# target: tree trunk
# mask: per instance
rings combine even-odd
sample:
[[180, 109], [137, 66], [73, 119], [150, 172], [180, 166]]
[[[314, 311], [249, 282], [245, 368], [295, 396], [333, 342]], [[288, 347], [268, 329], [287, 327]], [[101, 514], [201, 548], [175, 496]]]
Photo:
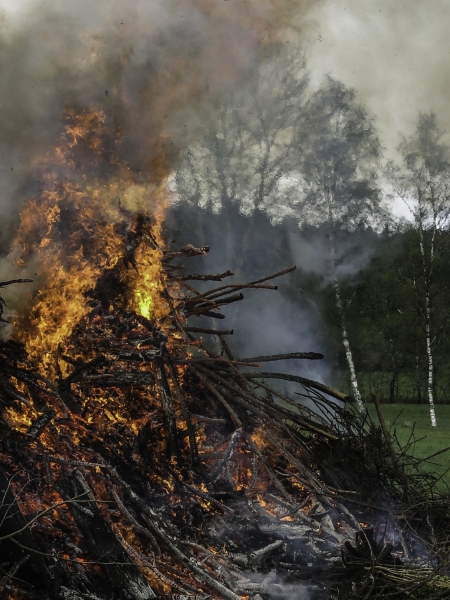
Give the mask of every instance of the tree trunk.
[[335, 273], [335, 256], [334, 237], [332, 229], [332, 225], [333, 221], [332, 217], [331, 208], [330, 209], [329, 217], [330, 229], [330, 255], [334, 289], [335, 293], [335, 298], [340, 320], [342, 341], [345, 351], [346, 358], [349, 370], [351, 385], [356, 403], [361, 414], [365, 414], [365, 410], [359, 389], [354, 363], [347, 332], [341, 295], [339, 285]]
[[418, 347], [417, 349], [416, 354], [416, 378], [417, 394], [417, 398], [418, 404], [421, 404], [422, 402], [421, 387], [420, 378], [419, 357]]
[[347, 332], [343, 308], [339, 286], [336, 280], [334, 284], [336, 303], [340, 318], [342, 342], [345, 350], [345, 353], [350, 375], [350, 379], [354, 397], [356, 401], [360, 413], [364, 414], [365, 410], [359, 389], [354, 363]]
[[433, 386], [433, 362], [431, 342], [430, 325], [430, 317], [429, 296], [427, 292], [426, 297], [426, 343], [428, 363], [428, 384], [427, 386], [431, 423], [433, 427], [437, 427], [437, 422], [436, 418], [434, 401]]
[[426, 347], [428, 363], [428, 378], [427, 389], [431, 423], [433, 427], [437, 426], [434, 402], [433, 385], [433, 360], [432, 353], [431, 330], [431, 307], [430, 290], [432, 278], [432, 273], [434, 257], [434, 238], [436, 227], [435, 226], [431, 240], [430, 248], [429, 265], [427, 266], [425, 254], [424, 233], [423, 235], [422, 224], [420, 224], [420, 247], [423, 264], [423, 275], [425, 291], [425, 321], [426, 343]]
[[396, 389], [396, 385], [398, 382], [399, 373], [398, 372], [394, 372], [393, 376], [391, 379], [389, 387], [389, 401], [392, 405], [395, 401]]

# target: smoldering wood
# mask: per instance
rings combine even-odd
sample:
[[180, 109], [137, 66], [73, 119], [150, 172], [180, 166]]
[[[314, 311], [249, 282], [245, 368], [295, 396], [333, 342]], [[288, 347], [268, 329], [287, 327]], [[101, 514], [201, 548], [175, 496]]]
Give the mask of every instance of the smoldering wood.
[[0, 595], [3, 596], [6, 588], [10, 583], [12, 579], [20, 568], [30, 559], [30, 554], [26, 555], [18, 561], [8, 570], [4, 579], [0, 584]]
[[[279, 421], [277, 419], [278, 415], [269, 415], [266, 413], [258, 406], [253, 403], [253, 397], [250, 397], [251, 402], [249, 402], [242, 390], [233, 386], [228, 386], [224, 385], [224, 389], [220, 388], [221, 393], [227, 396], [228, 400], [233, 404], [237, 404], [248, 411], [266, 420], [272, 420], [275, 426], [280, 425]], [[214, 377], [212, 376], [211, 372], [199, 365], [196, 365], [195, 369], [197, 373], [203, 373], [208, 376], [214, 381], [210, 382], [214, 384], [218, 382], [222, 383], [224, 378]], [[227, 388], [233, 391], [237, 391], [236, 395], [233, 396], [227, 393]]]
[[80, 382], [83, 385], [89, 385], [89, 386], [102, 388], [111, 387], [147, 386], [155, 383], [155, 376], [149, 372], [142, 371], [135, 373], [105, 373], [93, 375], [88, 375], [82, 378]]
[[120, 536], [120, 539], [122, 544], [128, 553], [134, 560], [135, 563], [142, 568], [151, 570], [164, 584], [169, 585], [172, 589], [180, 591], [183, 593], [189, 593], [189, 591], [186, 587], [170, 578], [165, 575], [144, 555], [136, 550]]
[[[140, 349], [147, 346], [154, 346], [160, 350], [161, 346], [161, 343], [166, 342], [167, 340], [166, 336], [153, 335], [152, 337], [141, 337], [131, 340], [126, 341], [131, 345]], [[158, 332], [153, 332], [156, 333]]]
[[270, 479], [286, 501], [292, 502], [292, 498], [269, 464], [265, 457], [260, 450], [257, 445], [250, 436], [246, 436], [250, 447], [255, 454], [266, 471]]
[[194, 430], [192, 425], [191, 414], [188, 408], [187, 403], [175, 372], [170, 354], [166, 349], [165, 356], [166, 362], [168, 367], [172, 382], [182, 410], [183, 416], [186, 422], [189, 440], [190, 456], [190, 463], [192, 469], [198, 461], [198, 449]]
[[224, 314], [212, 312], [213, 311], [206, 311], [196, 314], [193, 313], [189, 316], [204, 316], [215, 319], [224, 319], [226, 318]]
[[207, 310], [218, 308], [244, 299], [244, 295], [241, 293], [236, 294], [222, 298], [218, 301], [212, 300], [207, 300], [203, 302], [198, 303], [189, 301], [186, 301], [186, 310], [187, 308], [186, 316], [201, 314], [202, 311]]
[[223, 289], [215, 294], [209, 296], [207, 292], [191, 297], [184, 298], [187, 307], [195, 308], [198, 304], [211, 305], [211, 306], [216, 305], [226, 304], [230, 303], [229, 298], [233, 298], [242, 299], [239, 294], [235, 294], [235, 291], [251, 289], [257, 289], [278, 290], [277, 286], [262, 284], [230, 284], [227, 286], [223, 286]]
[[243, 299], [242, 293], [236, 294], [231, 293], [235, 290], [230, 290], [221, 295], [219, 300], [212, 297], [208, 298], [204, 295], [201, 294], [199, 295], [188, 297], [183, 298], [184, 306], [189, 310], [196, 310], [194, 309], [213, 307], [221, 303], [227, 303], [236, 299]]
[[15, 279], [7, 281], [4, 281], [0, 282], [0, 288], [3, 288], [10, 285], [18, 283], [31, 283], [34, 281], [31, 279], [22, 279], [18, 278], [20, 279]]
[[193, 419], [198, 421], [210, 423], [224, 424], [227, 422], [224, 418], [209, 417], [202, 415], [193, 414], [191, 415]]
[[[226, 380], [224, 377], [199, 365], [195, 368], [207, 374], [214, 380], [220, 383], [226, 388], [235, 393], [234, 401], [242, 404], [243, 398], [245, 406], [260, 416], [265, 417], [270, 416], [277, 419], [282, 418], [286, 418], [308, 430], [318, 433], [329, 439], [338, 440], [339, 436], [324, 430], [303, 418], [299, 417], [299, 415], [281, 406], [268, 403], [265, 399], [255, 394], [251, 394]], [[246, 377], [247, 373], [242, 373]]]
[[[258, 380], [257, 387], [264, 389], [268, 394], [268, 399], [272, 404], [273, 400], [273, 397], [277, 397], [284, 401], [288, 405], [294, 408], [300, 414], [305, 418], [307, 414], [310, 418], [308, 422], [312, 425], [319, 426], [323, 428], [328, 429], [330, 421], [327, 421], [322, 415], [308, 407], [293, 400], [290, 397], [283, 394], [262, 382]], [[297, 432], [301, 430], [301, 426], [294, 425], [294, 428]], [[337, 415], [331, 412], [329, 417], [337, 417]]]
[[190, 358], [183, 360], [178, 360], [174, 363], [179, 365], [190, 364], [204, 364], [213, 368], [220, 365], [225, 366], [239, 365], [240, 366], [250, 366], [254, 367], [256, 365], [252, 362], [248, 362], [240, 360], [235, 360], [222, 357], [210, 358], [212, 357], [196, 357], [194, 358]]
[[176, 418], [173, 407], [172, 394], [167, 379], [164, 362], [160, 359], [156, 372], [156, 377], [162, 409], [164, 414], [169, 441], [169, 450], [170, 456], [174, 456], [179, 460], [180, 456]]
[[230, 461], [235, 450], [240, 437], [244, 431], [241, 429], [237, 429], [233, 434], [216, 469], [211, 478], [213, 485], [220, 478], [227, 466]]
[[274, 279], [289, 273], [297, 269], [295, 265], [283, 270], [260, 279], [243, 284], [237, 284], [221, 286], [208, 291], [203, 294], [204, 297], [209, 298], [214, 295], [218, 292], [224, 290], [234, 290], [248, 288], [261, 284], [272, 279]]
[[234, 356], [229, 346], [227, 341], [221, 335], [219, 336], [220, 342], [225, 353], [228, 357], [230, 360], [234, 360]]
[[174, 541], [171, 536], [167, 534], [157, 516], [150, 506], [145, 505], [140, 499], [123, 480], [121, 480], [114, 469], [110, 469], [115, 479], [120, 482], [129, 494], [132, 500], [134, 500], [147, 516], [146, 521], [153, 531], [171, 551], [199, 577], [201, 582], [205, 583], [210, 587], [229, 600], [240, 600], [239, 596], [235, 594], [228, 588], [212, 577], [204, 569], [196, 559]]
[[201, 372], [197, 371], [197, 376], [199, 379], [205, 386], [219, 401], [226, 409], [230, 416], [232, 421], [236, 428], [242, 428], [242, 422], [240, 418], [231, 406], [220, 393], [214, 385], [208, 381], [208, 380]]
[[5, 403], [9, 404], [11, 402], [15, 400], [19, 401], [29, 408], [32, 406], [29, 400], [25, 398], [10, 386], [4, 383], [2, 387], [1, 394], [3, 399]]
[[113, 355], [114, 359], [119, 361], [142, 362], [150, 362], [161, 357], [161, 349], [156, 349], [154, 350], [142, 350], [138, 352], [121, 352], [117, 354]]
[[55, 411], [49, 410], [38, 417], [32, 424], [27, 433], [28, 436], [32, 438], [36, 438], [41, 432], [44, 428], [55, 416]]
[[[108, 363], [108, 360], [103, 355], [99, 355], [92, 360], [84, 363], [78, 364], [75, 362], [76, 369], [65, 379], [62, 382], [63, 385], [69, 387], [71, 383], [76, 382], [79, 377], [85, 372], [98, 366]], [[70, 361], [67, 356], [66, 358], [63, 354], [62, 358], [68, 362], [74, 363], [74, 361]]]
[[152, 532], [147, 529], [137, 522], [136, 520], [127, 509], [119, 497], [115, 489], [111, 489], [111, 493], [120, 511], [125, 518], [134, 528], [138, 533], [149, 540], [156, 555], [156, 556], [161, 557], [161, 551], [156, 539], [152, 533]]
[[137, 567], [131, 562], [129, 556], [124, 550], [113, 531], [96, 504], [94, 495], [80, 472], [75, 469], [71, 474], [66, 476], [60, 483], [63, 496], [68, 500], [74, 496], [83, 494], [85, 498], [91, 501], [89, 512], [80, 509], [81, 505], [71, 502], [69, 508], [83, 536], [84, 541], [88, 547], [90, 552], [95, 558], [111, 585], [113, 590], [123, 590], [129, 597], [144, 600], [156, 598], [156, 595]]
[[22, 368], [3, 365], [2, 369], [5, 374], [15, 378], [30, 386], [30, 396], [36, 395], [36, 391], [44, 393], [44, 398], [48, 394], [58, 401], [63, 410], [64, 417], [68, 417], [68, 410], [66, 405], [55, 384], [48, 379], [37, 372]]
[[226, 504], [222, 504], [209, 494], [194, 487], [184, 482], [183, 485], [185, 488], [197, 496], [208, 501], [216, 508], [223, 512], [226, 512], [234, 515], [235, 511], [233, 509], [229, 508]]
[[[41, 550], [30, 528], [27, 527], [27, 520], [24, 516], [12, 489], [11, 480], [0, 466], [0, 517], [1, 531], [2, 559], [6, 559], [11, 563], [18, 566], [14, 574], [19, 578], [23, 573], [22, 566], [26, 564], [27, 569], [31, 569], [40, 585], [36, 586], [43, 593], [50, 592], [49, 584], [51, 580], [51, 574], [43, 558], [40, 554]], [[5, 587], [10, 584], [6, 582]], [[9, 536], [9, 539], [2, 539]], [[25, 562], [25, 557], [29, 557]]]

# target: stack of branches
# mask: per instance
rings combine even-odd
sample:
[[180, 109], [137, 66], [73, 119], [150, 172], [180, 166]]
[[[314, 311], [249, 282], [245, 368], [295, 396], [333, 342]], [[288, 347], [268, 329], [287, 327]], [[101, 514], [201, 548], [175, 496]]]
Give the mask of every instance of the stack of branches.
[[[427, 598], [447, 597], [450, 588], [446, 578], [449, 516], [444, 498], [436, 492], [432, 476], [422, 473], [413, 459], [396, 449], [379, 428], [352, 409], [348, 396], [322, 383], [265, 369], [261, 365], [281, 360], [319, 360], [323, 356], [314, 352], [235, 358], [226, 340], [232, 331], [194, 327], [186, 320], [190, 316], [222, 317], [221, 306], [241, 299], [242, 289], [277, 288], [266, 282], [292, 271], [293, 267], [251, 283], [222, 285], [202, 294], [189, 285], [189, 280], [220, 281], [231, 273], [178, 276], [174, 259], [207, 253], [188, 245], [177, 252], [161, 253], [167, 284], [163, 296], [168, 306], [167, 315], [158, 322], [115, 308], [95, 308], [77, 327], [56, 358], [58, 377], [52, 381], [40, 374], [18, 343], [4, 342], [0, 349], [0, 401], [2, 405], [0, 461], [0, 541], [2, 545], [2, 597], [82, 599], [217, 598], [267, 600], [301, 596], [304, 590], [312, 598], [380, 597], [389, 582], [396, 598], [414, 598], [414, 590], [427, 588]], [[407, 579], [409, 595], [395, 595]], [[172, 281], [185, 288], [187, 294], [174, 293]], [[279, 381], [288, 382], [292, 392], [280, 391]]]

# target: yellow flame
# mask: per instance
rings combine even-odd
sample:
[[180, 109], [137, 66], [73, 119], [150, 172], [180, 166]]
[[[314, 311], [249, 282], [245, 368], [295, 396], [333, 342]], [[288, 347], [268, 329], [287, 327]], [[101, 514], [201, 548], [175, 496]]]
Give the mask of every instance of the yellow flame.
[[[135, 183], [130, 170], [110, 156], [111, 152], [104, 139], [108, 134], [103, 113], [83, 113], [77, 116], [73, 111], [68, 113], [68, 122], [59, 145], [51, 156], [44, 157], [41, 161], [48, 171], [43, 180], [43, 192], [28, 201], [21, 215], [21, 222], [15, 242], [16, 265], [24, 268], [24, 274], [37, 274], [36, 288], [27, 307], [16, 318], [15, 338], [25, 344], [29, 356], [39, 362], [45, 375], [55, 375], [57, 354], [71, 336], [76, 326], [92, 309], [92, 291], [105, 285], [101, 277], [115, 270], [116, 284], [121, 286], [123, 307], [136, 312], [146, 318], [159, 318], [167, 312], [167, 303], [161, 295], [164, 284], [161, 268], [162, 224], [166, 202], [162, 173], [153, 176], [159, 185], [151, 181]], [[137, 224], [136, 214], [151, 210], [152, 215], [142, 222]], [[110, 169], [109, 177], [100, 177], [98, 173]], [[55, 165], [59, 167], [58, 175], [54, 175]]]

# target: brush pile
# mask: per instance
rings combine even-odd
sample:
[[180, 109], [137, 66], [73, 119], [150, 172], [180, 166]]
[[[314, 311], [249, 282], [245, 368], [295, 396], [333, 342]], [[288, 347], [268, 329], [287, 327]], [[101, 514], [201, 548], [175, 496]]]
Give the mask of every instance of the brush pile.
[[[418, 463], [384, 437], [381, 429], [358, 415], [349, 404], [349, 397], [316, 381], [263, 369], [262, 365], [280, 360], [316, 360], [323, 357], [315, 352], [236, 358], [226, 340], [233, 332], [215, 327], [222, 306], [242, 299], [242, 289], [277, 288], [268, 282], [294, 268], [242, 285], [220, 283], [230, 272], [213, 275], [177, 275], [176, 259], [205, 254], [208, 248], [183, 247], [177, 252], [160, 252], [167, 287], [163, 295], [167, 308], [165, 316], [153, 320], [121, 307], [113, 295], [120, 292], [109, 272], [92, 292], [92, 312], [75, 326], [71, 338], [55, 359], [55, 378], [44, 377], [28, 359], [21, 345], [11, 340], [0, 346], [0, 486], [1, 598], [88, 600], [206, 599], [255, 600], [358, 598], [449, 598], [450, 517], [444, 497], [435, 491], [435, 478], [420, 471]], [[187, 282], [196, 280], [220, 282], [208, 292], [199, 293]], [[187, 318], [201, 315], [213, 319], [211, 329], [196, 327]], [[290, 394], [277, 382], [289, 380]], [[179, 293], [173, 294], [172, 282], [177, 282]]]

